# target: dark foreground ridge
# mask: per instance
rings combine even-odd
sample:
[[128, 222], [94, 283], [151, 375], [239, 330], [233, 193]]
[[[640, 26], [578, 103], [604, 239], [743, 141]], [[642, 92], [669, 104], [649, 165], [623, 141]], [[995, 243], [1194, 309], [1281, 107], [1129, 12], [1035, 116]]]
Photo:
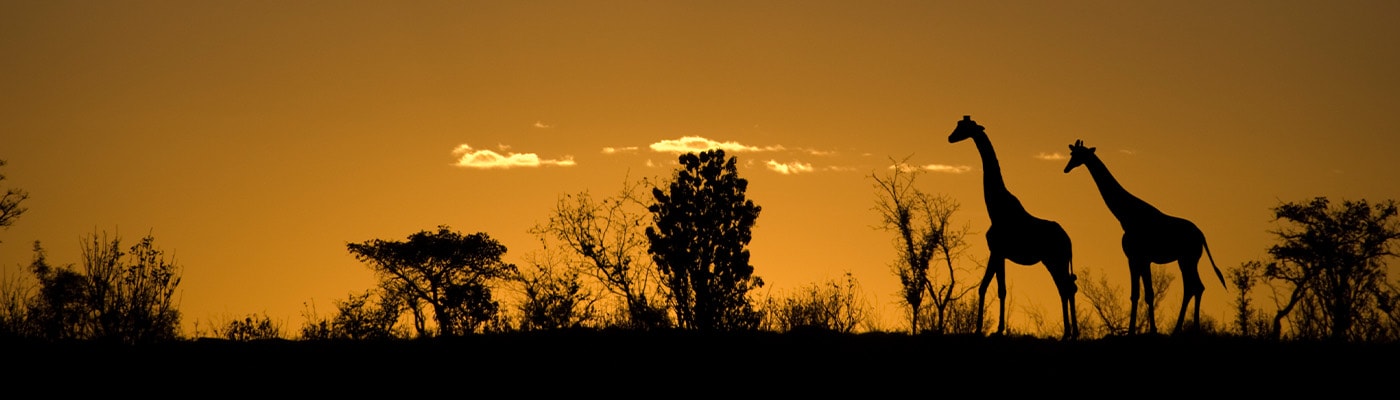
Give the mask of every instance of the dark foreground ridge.
[[683, 332], [568, 332], [491, 334], [452, 338], [382, 341], [302, 341], [280, 340], [244, 342], [205, 339], [144, 346], [10, 341], [4, 343], [6, 378], [14, 383], [56, 374], [80, 381], [102, 380], [116, 382], [170, 381], [210, 388], [276, 384], [308, 389], [312, 384], [345, 391], [364, 384], [444, 380], [469, 388], [524, 381], [527, 389], [601, 394], [612, 389], [669, 388], [704, 376], [705, 384], [688, 389], [718, 393], [725, 384], [759, 384], [760, 392], [792, 394], [830, 390], [896, 390], [898, 385], [976, 387], [983, 385], [1029, 385], [1052, 384], [1110, 388], [1132, 381], [1158, 382], [1164, 391], [1180, 390], [1181, 385], [1218, 388], [1217, 393], [1293, 393], [1310, 388], [1335, 393], [1368, 384], [1383, 386], [1396, 376], [1400, 347], [1395, 344], [1358, 344], [1307, 342], [1280, 342], [1228, 337], [1139, 336], [1067, 341], [1031, 337], [917, 336], [896, 333], [840, 334], [765, 333], [712, 335]]

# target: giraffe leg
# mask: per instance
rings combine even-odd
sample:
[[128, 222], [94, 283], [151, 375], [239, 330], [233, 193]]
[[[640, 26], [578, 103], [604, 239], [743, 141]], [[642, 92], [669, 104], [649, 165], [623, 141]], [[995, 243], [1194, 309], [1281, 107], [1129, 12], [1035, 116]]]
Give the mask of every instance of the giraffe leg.
[[1173, 331], [1173, 335], [1179, 334], [1182, 330], [1185, 321], [1186, 313], [1188, 306], [1191, 303], [1192, 297], [1188, 292], [1184, 297], [1178, 317], [1177, 322]]
[[1199, 259], [1199, 255], [1194, 258], [1188, 256], [1177, 260], [1181, 270], [1183, 289], [1183, 299], [1174, 334], [1180, 333], [1184, 324], [1188, 305], [1194, 300], [1196, 304], [1194, 316], [1193, 327], [1199, 328], [1199, 302], [1204, 291], [1204, 285], [1201, 281], [1197, 272], [1197, 266]]
[[1140, 275], [1142, 282], [1144, 294], [1144, 300], [1146, 307], [1146, 314], [1144, 318], [1148, 326], [1148, 334], [1157, 334], [1157, 328], [1155, 322], [1155, 292], [1152, 282], [1151, 263], [1144, 261], [1139, 268], [1142, 271]]
[[[993, 263], [989, 261], [988, 265], [979, 286], [976, 331], [980, 335], [983, 331], [984, 318], [985, 300], [985, 294], [992, 279], [997, 273], [997, 268], [993, 266]], [[991, 260], [998, 260], [997, 256], [992, 255]]]
[[[1007, 259], [998, 255], [994, 255], [987, 262], [987, 273], [993, 277], [997, 278], [997, 334], [1001, 334], [1007, 332]], [[981, 290], [987, 291], [988, 276], [981, 278]]]
[[1130, 304], [1131, 302], [1128, 330], [1128, 335], [1135, 335], [1137, 326], [1136, 324], [1138, 312], [1138, 304], [1140, 297], [1140, 289], [1142, 278], [1141, 276], [1142, 272], [1136, 263], [1130, 263], [1131, 287], [1130, 296]]

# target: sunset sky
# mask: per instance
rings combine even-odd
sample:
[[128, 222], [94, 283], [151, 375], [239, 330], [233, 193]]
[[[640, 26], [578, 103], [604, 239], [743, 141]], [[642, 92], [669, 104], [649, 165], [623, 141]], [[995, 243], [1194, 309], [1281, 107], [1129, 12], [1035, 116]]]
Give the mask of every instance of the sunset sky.
[[[949, 195], [962, 205], [954, 219], [972, 230], [963, 281], [980, 279], [988, 222], [981, 194], [981, 164], [973, 143], [948, 144], [947, 137], [964, 114], [984, 125], [998, 152], [1007, 185], [1033, 215], [1059, 222], [1071, 234], [1079, 276], [1104, 275], [1127, 296], [1128, 272], [1119, 243], [1121, 232], [1085, 169], [1063, 174], [1068, 145], [1079, 139], [1094, 148], [1125, 188], [1167, 213], [1196, 222], [1222, 271], [1265, 256], [1274, 239], [1271, 206], [1325, 196], [1335, 201], [1400, 199], [1400, 26], [1398, 1], [157, 1], [0, 1], [0, 159], [7, 160], [0, 187], [27, 190], [29, 211], [0, 233], [0, 263], [7, 277], [23, 273], [38, 239], [53, 263], [79, 263], [82, 235], [106, 231], [132, 244], [148, 233], [184, 268], [178, 299], [186, 327], [264, 312], [295, 333], [309, 305], [328, 316], [333, 301], [374, 286], [374, 276], [345, 250], [348, 242], [397, 239], [444, 224], [464, 233], [485, 232], [508, 247], [507, 260], [520, 264], [541, 246], [526, 230], [545, 219], [560, 195], [584, 191], [609, 195], [630, 179], [670, 175], [678, 148], [721, 146], [738, 157], [750, 199], [762, 207], [750, 248], [754, 267], [771, 295], [854, 273], [887, 329], [902, 329], [890, 233], [878, 229], [872, 173], [885, 174], [892, 158], [928, 167], [917, 183], [922, 190]], [[1034, 309], [1058, 325], [1054, 288], [1044, 267], [1008, 265], [1009, 311], [1015, 328], [1037, 331], [1025, 317]], [[1204, 315], [1226, 321], [1231, 299], [1203, 259]], [[1175, 316], [1182, 288], [1177, 280], [1158, 312]], [[1153, 269], [1177, 274], [1175, 264]]]

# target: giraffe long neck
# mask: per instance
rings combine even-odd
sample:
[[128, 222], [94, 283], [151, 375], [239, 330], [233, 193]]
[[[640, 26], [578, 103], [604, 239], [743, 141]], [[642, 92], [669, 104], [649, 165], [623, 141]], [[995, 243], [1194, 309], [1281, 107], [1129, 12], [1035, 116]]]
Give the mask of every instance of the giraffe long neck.
[[1106, 205], [1125, 230], [1130, 226], [1141, 221], [1145, 218], [1161, 213], [1155, 207], [1131, 194], [1122, 186], [1110, 172], [1104, 163], [1095, 155], [1091, 155], [1084, 165], [1089, 171]]
[[983, 169], [984, 200], [987, 207], [990, 219], [994, 222], [1000, 219], [1027, 214], [1020, 202], [1006, 187], [993, 146], [986, 134], [974, 134], [972, 138], [981, 157]]

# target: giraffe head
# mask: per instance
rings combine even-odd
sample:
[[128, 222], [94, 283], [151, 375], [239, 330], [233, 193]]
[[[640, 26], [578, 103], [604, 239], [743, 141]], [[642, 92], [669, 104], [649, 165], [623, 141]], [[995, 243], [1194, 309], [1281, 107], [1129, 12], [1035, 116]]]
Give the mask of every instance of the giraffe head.
[[955, 143], [972, 137], [976, 134], [984, 134], [984, 128], [970, 119], [970, 116], [965, 115], [962, 120], [959, 121], [955, 129], [950, 135], [948, 139], [949, 143]]
[[1085, 147], [1082, 140], [1077, 140], [1075, 144], [1069, 145], [1070, 153], [1070, 158], [1064, 170], [1065, 173], [1069, 173], [1073, 169], [1085, 163], [1090, 157], [1094, 157], [1095, 147]]

